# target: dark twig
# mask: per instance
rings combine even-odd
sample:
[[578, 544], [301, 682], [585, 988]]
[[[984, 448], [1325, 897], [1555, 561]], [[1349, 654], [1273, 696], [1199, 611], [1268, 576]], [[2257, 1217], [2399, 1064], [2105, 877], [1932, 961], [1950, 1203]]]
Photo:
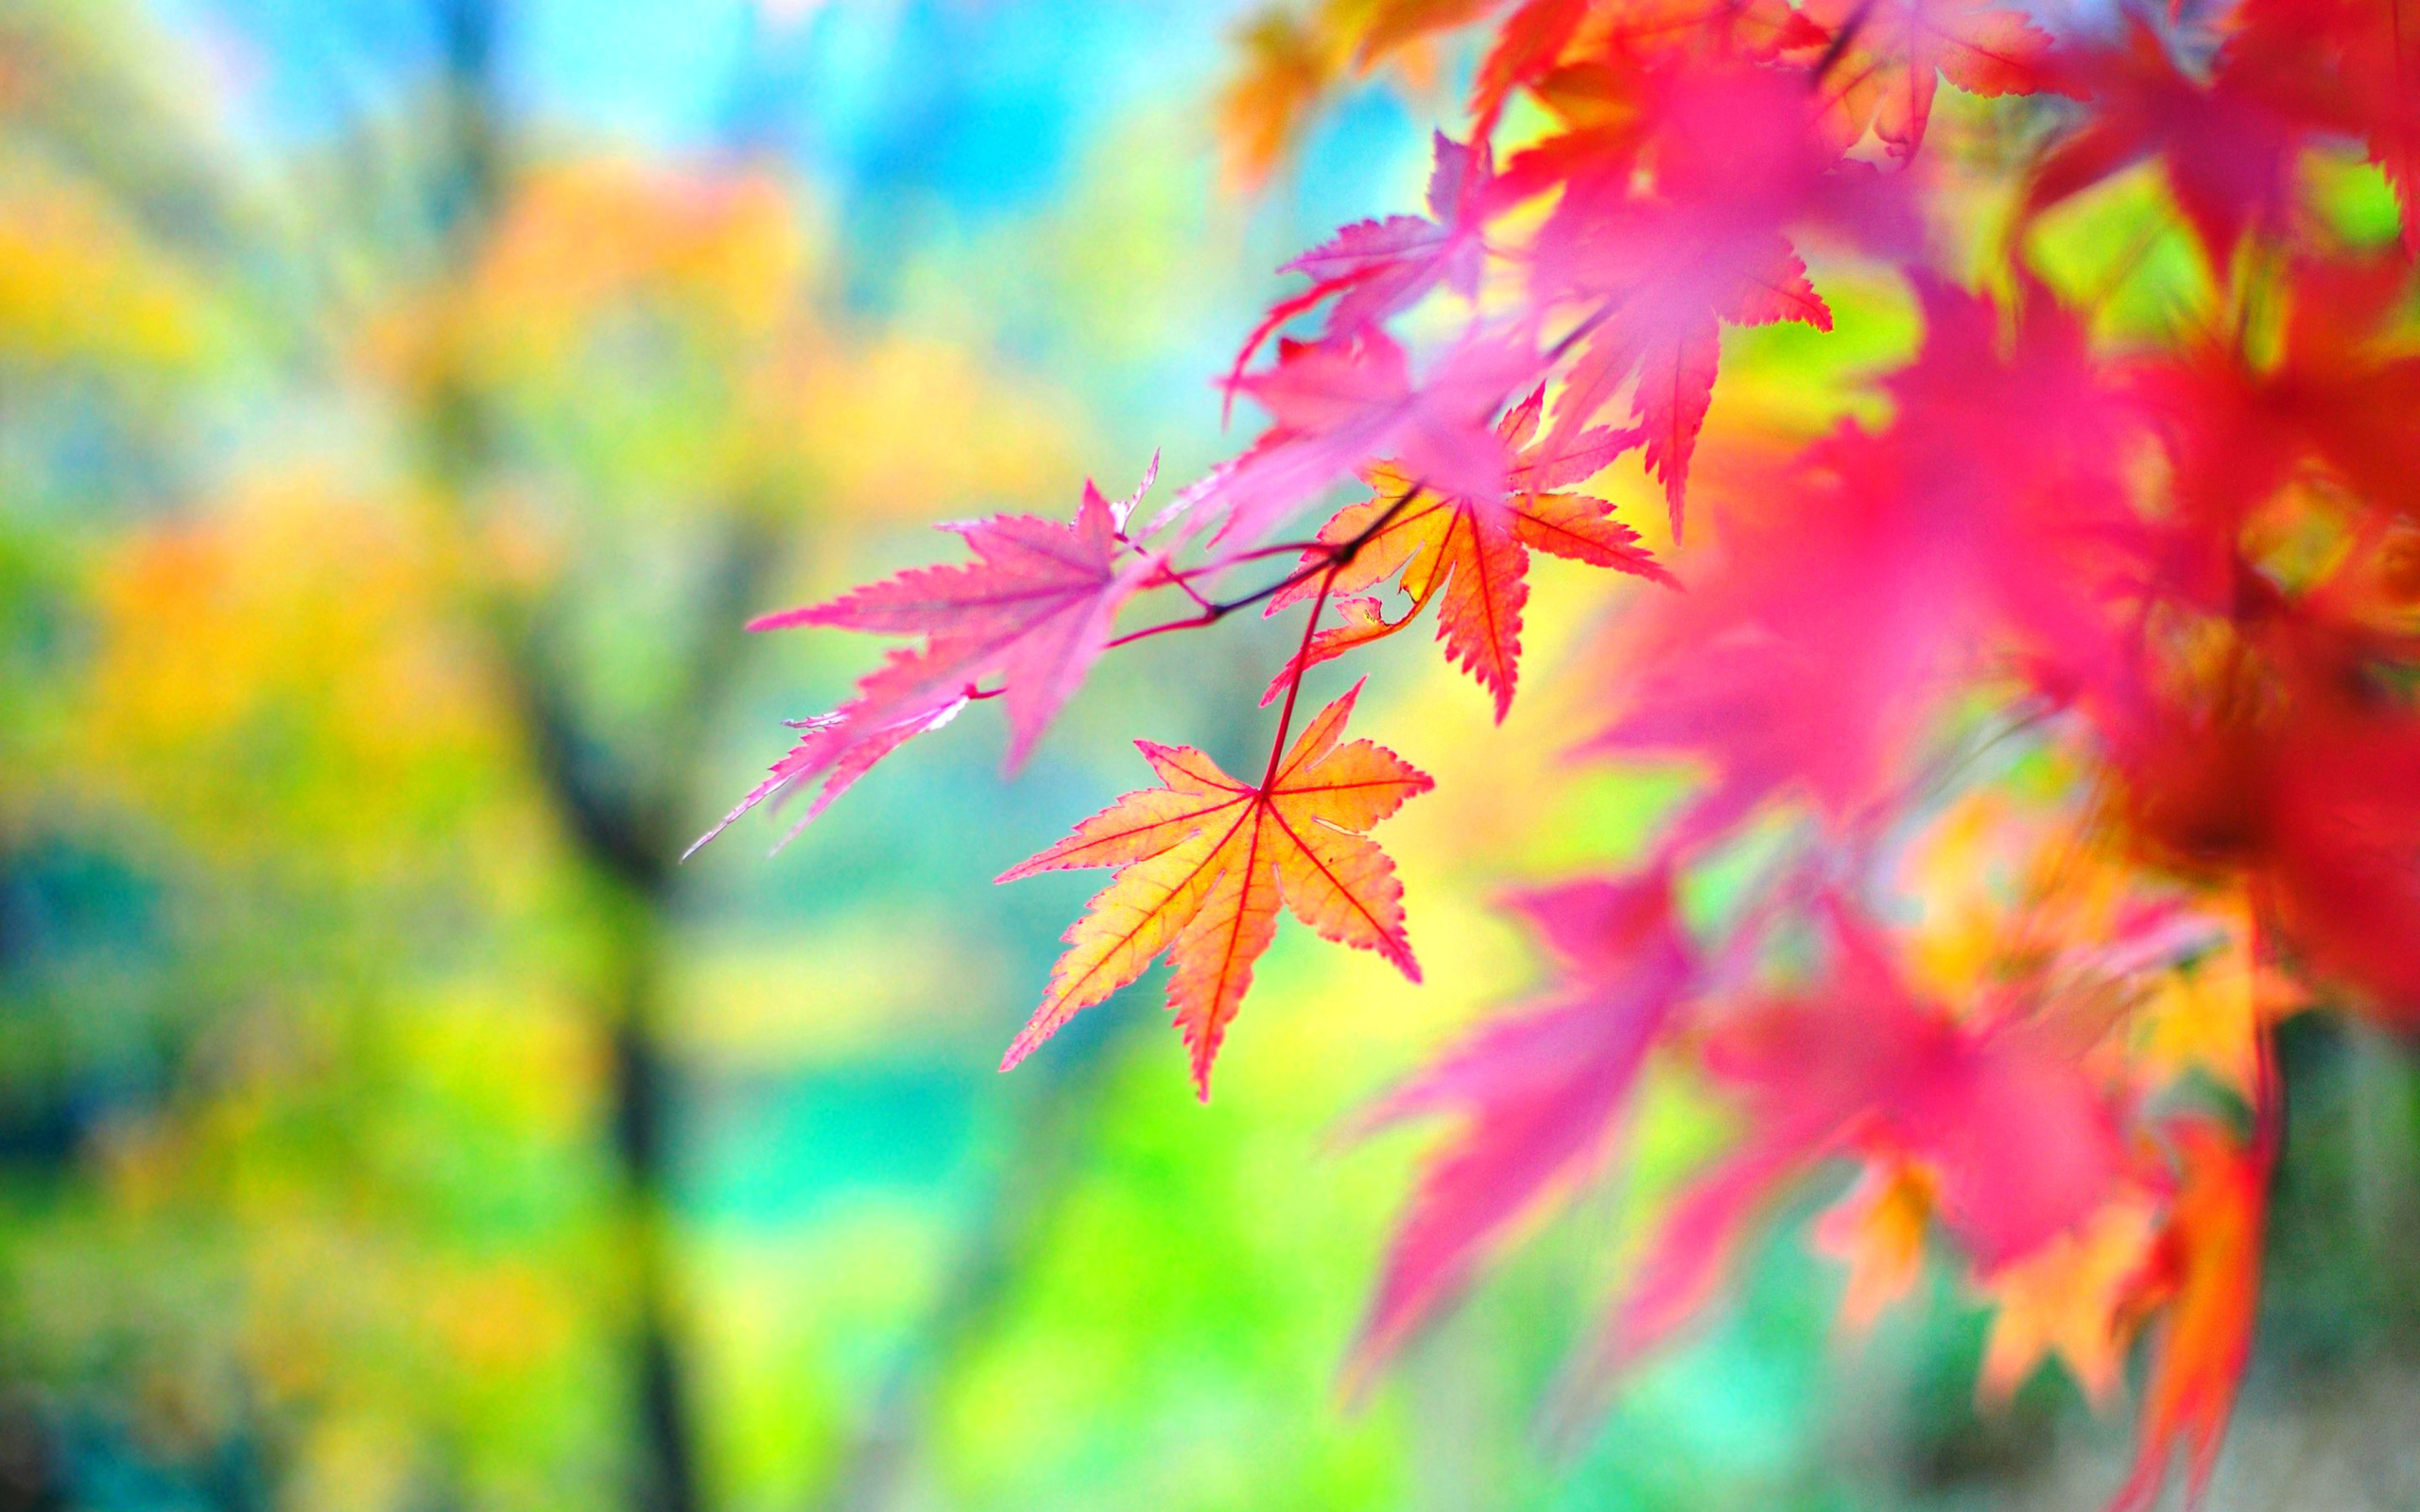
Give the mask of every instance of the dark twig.
[[[1207, 627], [1240, 610], [1263, 602], [1322, 573], [1331, 572], [1350, 563], [1369, 541], [1385, 531], [1424, 490], [1424, 485], [1415, 481], [1367, 526], [1348, 540], [1327, 547], [1322, 558], [1255, 591], [1234, 599], [1204, 602], [1201, 613], [1148, 627], [1110, 640], [1102, 649], [1112, 649], [1166, 633]], [[1303, 547], [1289, 546], [1284, 549], [1315, 549], [1322, 543], [1314, 542]], [[1265, 548], [1259, 555], [1272, 554], [1278, 548]]]

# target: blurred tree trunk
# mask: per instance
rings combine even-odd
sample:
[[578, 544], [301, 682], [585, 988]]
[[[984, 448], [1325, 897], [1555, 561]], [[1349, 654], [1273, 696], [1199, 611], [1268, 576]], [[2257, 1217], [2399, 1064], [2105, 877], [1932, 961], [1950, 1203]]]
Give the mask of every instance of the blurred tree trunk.
[[[629, 1503], [633, 1512], [699, 1512], [704, 1503], [698, 1450], [698, 1415], [681, 1345], [669, 1139], [672, 1078], [662, 1049], [662, 968], [680, 830], [689, 805], [699, 739], [738, 669], [738, 624], [779, 562], [774, 541], [761, 526], [742, 524], [727, 531], [688, 624], [696, 628], [687, 663], [657, 717], [646, 721], [648, 750], [625, 752], [583, 716], [544, 605], [490, 596], [481, 608], [491, 651], [548, 802], [593, 885], [606, 951], [599, 998], [609, 1016], [608, 1127], [619, 1175], [620, 1235], [630, 1317], [628, 1397], [636, 1420], [630, 1443]], [[443, 0], [445, 167], [430, 204], [454, 272], [466, 271], [492, 234], [507, 176], [499, 99], [495, 0]], [[497, 455], [492, 421], [465, 380], [439, 381], [424, 420], [429, 472], [441, 496], [466, 521], [473, 515]]]
[[[676, 1098], [661, 1040], [664, 1008], [661, 970], [674, 889], [681, 818], [686, 814], [703, 727], [727, 697], [739, 661], [738, 625], [781, 558], [768, 531], [741, 524], [725, 535], [708, 590], [688, 617], [700, 631], [675, 694], [648, 724], [654, 736], [650, 761], [613, 760], [610, 743], [586, 728], [567, 695], [568, 683], [540, 619], [524, 606], [492, 605], [486, 621], [544, 791], [590, 877], [609, 954], [602, 995], [610, 1006], [609, 1120], [622, 1192], [622, 1232], [633, 1331], [631, 1400], [637, 1417], [631, 1490], [634, 1512], [696, 1512], [704, 1504], [697, 1452], [697, 1418], [679, 1345], [669, 1116]], [[630, 777], [633, 768], [659, 773], [652, 784]]]
[[886, 1378], [841, 1448], [835, 1471], [811, 1503], [820, 1512], [881, 1512], [908, 1503], [926, 1454], [940, 1387], [986, 1338], [1031, 1268], [1081, 1169], [1080, 1158], [1094, 1133], [1125, 1048], [1150, 1021], [1146, 1015], [1129, 1015], [1090, 1037], [1073, 1038], [1019, 1068], [1025, 1092], [1006, 1117], [1012, 1133], [999, 1153], [985, 1200], [961, 1233], [928, 1311], [903, 1344]]

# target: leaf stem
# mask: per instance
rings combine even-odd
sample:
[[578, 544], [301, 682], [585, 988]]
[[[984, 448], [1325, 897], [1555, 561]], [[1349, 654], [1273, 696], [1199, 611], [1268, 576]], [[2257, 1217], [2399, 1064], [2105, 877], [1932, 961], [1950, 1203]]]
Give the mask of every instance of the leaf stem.
[[1292, 660], [1288, 688], [1267, 765], [1259, 786], [1264, 795], [1273, 785], [1290, 729], [1301, 685], [1308, 664], [1308, 655], [1317, 627], [1338, 573], [1345, 563], [1342, 558], [1328, 564], [1305, 626], [1302, 641]]

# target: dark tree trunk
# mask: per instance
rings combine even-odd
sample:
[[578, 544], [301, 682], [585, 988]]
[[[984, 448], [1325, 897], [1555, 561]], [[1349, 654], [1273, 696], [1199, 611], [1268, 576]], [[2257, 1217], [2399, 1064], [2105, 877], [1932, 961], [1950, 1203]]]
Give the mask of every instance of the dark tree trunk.
[[[621, 1168], [631, 1286], [633, 1393], [638, 1424], [631, 1475], [631, 1504], [637, 1512], [700, 1512], [702, 1498], [696, 1454], [695, 1417], [676, 1340], [668, 1198], [672, 1188], [666, 1123], [671, 1104], [666, 1068], [653, 1026], [656, 1020], [652, 941], [630, 964], [621, 1012], [611, 1036], [611, 1082], [614, 1143]], [[660, 899], [649, 899], [638, 928], [652, 936], [660, 914]]]

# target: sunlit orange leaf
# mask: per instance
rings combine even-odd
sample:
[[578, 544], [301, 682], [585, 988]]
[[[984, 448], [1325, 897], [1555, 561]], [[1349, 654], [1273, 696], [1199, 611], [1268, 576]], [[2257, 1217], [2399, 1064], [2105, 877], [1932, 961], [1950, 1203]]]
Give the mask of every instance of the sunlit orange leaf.
[[[1357, 538], [1362, 543], [1330, 578], [1306, 578], [1271, 600], [1271, 612], [1308, 596], [1322, 580], [1334, 593], [1357, 593], [1400, 573], [1400, 588], [1413, 601], [1399, 618], [1389, 622], [1374, 599], [1344, 600], [1345, 625], [1321, 633], [1270, 685], [1264, 705], [1281, 696], [1297, 667], [1316, 664], [1403, 627], [1436, 599], [1441, 603], [1438, 632], [1449, 658], [1492, 693], [1499, 722], [1509, 710], [1515, 687], [1530, 548], [1667, 581], [1663, 570], [1604, 500], [1557, 490], [1556, 485], [1584, 480], [1636, 442], [1636, 433], [1591, 429], [1562, 454], [1549, 454], [1536, 438], [1543, 388], [1507, 413], [1497, 431], [1514, 456], [1508, 493], [1500, 501], [1424, 491], [1414, 504], [1397, 507], [1415, 484], [1398, 465], [1381, 465], [1364, 474], [1375, 494], [1332, 516], [1318, 537], [1326, 549]], [[1321, 557], [1316, 547], [1304, 558], [1306, 564]]]
[[1834, 34], [1838, 54], [1820, 85], [1824, 103], [1841, 117], [1843, 139], [1853, 139], [1870, 126], [1893, 156], [1909, 158], [1921, 146], [1940, 77], [1973, 94], [1988, 95], [2074, 91], [2050, 64], [2052, 39], [2022, 9], [1993, 5], [1987, 0], [1810, 0], [1804, 12]]
[[2264, 1145], [2244, 1148], [2215, 1124], [2195, 1122], [2181, 1129], [2182, 1181], [2153, 1262], [2171, 1296], [2156, 1332], [2139, 1426], [2139, 1451], [2133, 1473], [2112, 1504], [2111, 1512], [2135, 1512], [2155, 1502], [2180, 1439], [2186, 1451], [2187, 1496], [2197, 1502], [2208, 1485], [2249, 1354], [2257, 1301], [2268, 1177]]
[[1211, 1067], [1225, 1031], [1250, 986], [1254, 964], [1273, 938], [1280, 904], [1328, 939], [1376, 952], [1414, 982], [1420, 977], [1404, 927], [1400, 885], [1388, 857], [1361, 833], [1431, 785], [1430, 780], [1391, 751], [1364, 739], [1339, 744], [1359, 684], [1316, 716], [1256, 785], [1230, 778], [1199, 749], [1138, 743], [1164, 785], [1129, 794], [1054, 846], [1000, 876], [1003, 883], [1048, 869], [1107, 866], [1117, 869], [1071, 930], [1042, 1003], [1003, 1058], [1003, 1070], [1022, 1060], [1075, 1014], [1132, 982], [1163, 952], [1174, 962], [1168, 1002], [1189, 1051], [1198, 1093], [1207, 1101]]

